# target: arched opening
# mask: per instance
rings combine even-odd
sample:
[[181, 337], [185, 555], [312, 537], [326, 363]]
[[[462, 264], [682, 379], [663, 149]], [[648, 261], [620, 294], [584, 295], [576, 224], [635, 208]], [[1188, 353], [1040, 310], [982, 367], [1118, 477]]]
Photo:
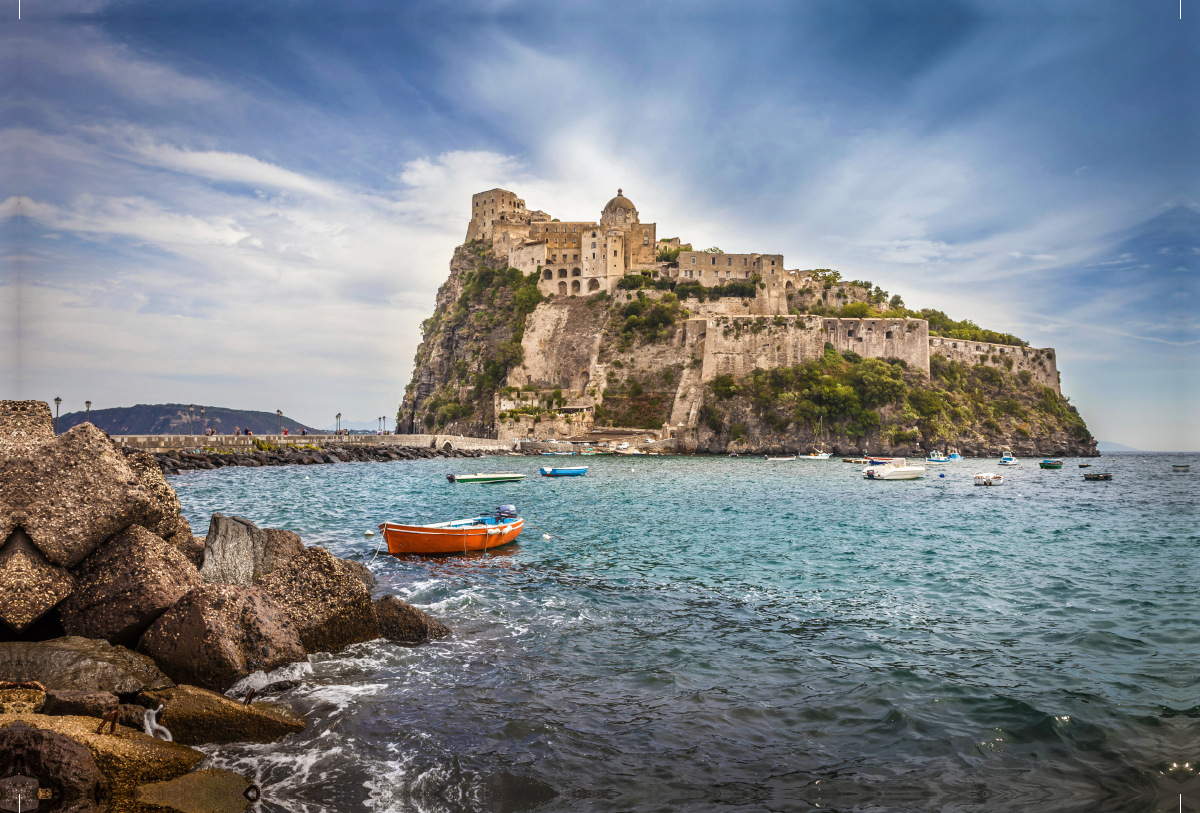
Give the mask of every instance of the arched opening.
[[545, 269], [543, 272], [543, 279], [549, 280], [553, 278], [553, 272], [549, 269]]
[[573, 280], [571, 284], [571, 293], [579, 293], [581, 289], [581, 284], [579, 280]]
[[786, 282], [785, 289], [794, 289], [795, 287], [792, 281], [790, 280]]
[[560, 281], [558, 284], [559, 293], [565, 295], [567, 292], [567, 283], [564, 281]]
[[577, 277], [581, 276], [581, 269], [577, 267], [571, 270], [571, 277]]
[[564, 268], [560, 268], [558, 271], [558, 278], [567, 278], [567, 270]]
[[588, 285], [588, 291], [597, 291], [600, 287], [599, 281], [594, 278], [589, 280]]
[[454, 448], [450, 441], [446, 441], [441, 448], [445, 451], [452, 451]]

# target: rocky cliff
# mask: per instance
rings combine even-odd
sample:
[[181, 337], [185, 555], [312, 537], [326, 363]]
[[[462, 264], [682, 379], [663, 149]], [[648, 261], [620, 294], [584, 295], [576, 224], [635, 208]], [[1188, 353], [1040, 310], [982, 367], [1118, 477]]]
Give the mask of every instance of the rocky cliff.
[[964, 454], [993, 455], [1007, 448], [1024, 455], [1095, 455], [1095, 443], [1080, 415], [1060, 393], [1054, 350], [1029, 348], [1015, 337], [956, 322], [936, 311], [910, 311], [865, 282], [807, 286], [788, 298], [787, 314], [758, 314], [753, 286], [730, 295], [631, 274], [613, 295], [542, 297], [536, 275], [508, 269], [480, 243], [457, 248], [417, 355], [413, 377], [397, 416], [399, 432], [443, 431], [503, 439], [580, 437], [600, 427], [637, 427], [675, 438], [679, 451], [700, 453], [798, 451], [818, 447], [844, 454], [863, 448], [879, 453], [918, 455], [932, 449], [957, 449]]

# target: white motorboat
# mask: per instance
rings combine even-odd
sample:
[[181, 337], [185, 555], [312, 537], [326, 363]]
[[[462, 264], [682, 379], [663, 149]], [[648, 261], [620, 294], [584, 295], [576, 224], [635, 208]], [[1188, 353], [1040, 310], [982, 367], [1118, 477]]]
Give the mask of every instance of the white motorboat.
[[927, 469], [923, 466], [909, 465], [905, 458], [895, 458], [888, 462], [880, 465], [871, 466], [863, 470], [863, 479], [876, 480], [908, 480], [920, 478]]
[[792, 456], [774, 457], [766, 456], [765, 459], [768, 462], [788, 462], [796, 460], [796, 456]]
[[977, 486], [997, 486], [1003, 484], [1003, 476], [1000, 474], [979, 473], [974, 476], [974, 484]]
[[939, 450], [935, 450], [925, 460], [926, 464], [945, 464], [949, 462], [949, 458], [944, 455], [944, 453]]
[[1006, 450], [1005, 449], [999, 462], [999, 466], [1018, 466], [1019, 463], [1010, 450]]
[[816, 452], [816, 453], [804, 455], [799, 455], [797, 459], [820, 460], [827, 460], [831, 458], [831, 453], [827, 452]]

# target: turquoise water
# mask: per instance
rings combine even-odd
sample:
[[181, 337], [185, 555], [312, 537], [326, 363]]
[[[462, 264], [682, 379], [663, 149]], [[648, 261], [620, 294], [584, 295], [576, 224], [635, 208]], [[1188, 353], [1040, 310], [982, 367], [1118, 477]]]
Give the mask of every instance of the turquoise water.
[[[1200, 810], [1200, 603], [1197, 516], [1200, 457], [1191, 455], [1192, 474], [1172, 474], [1173, 456], [1123, 455], [1096, 461], [1090, 471], [1113, 471], [1112, 483], [1085, 483], [1074, 460], [1060, 471], [997, 468], [993, 460], [949, 464], [911, 482], [864, 482], [857, 466], [834, 461], [775, 463], [749, 458], [589, 458], [586, 478], [536, 478], [543, 457], [221, 470], [172, 477], [197, 534], [215, 510], [293, 531], [341, 556], [370, 561], [377, 542], [362, 535], [382, 521], [429, 522], [464, 517], [514, 502], [530, 525], [517, 544], [492, 553], [444, 558], [374, 560], [381, 588], [427, 609], [456, 630], [452, 639], [416, 648], [369, 642], [335, 656], [314, 656], [303, 685], [284, 697], [310, 721], [307, 732], [278, 745], [214, 749], [209, 763], [253, 772], [276, 809], [446, 811], [889, 810], [1155, 811]], [[444, 474], [493, 469], [526, 471], [523, 484], [449, 485]], [[999, 489], [973, 486], [976, 471], [1004, 471]]]

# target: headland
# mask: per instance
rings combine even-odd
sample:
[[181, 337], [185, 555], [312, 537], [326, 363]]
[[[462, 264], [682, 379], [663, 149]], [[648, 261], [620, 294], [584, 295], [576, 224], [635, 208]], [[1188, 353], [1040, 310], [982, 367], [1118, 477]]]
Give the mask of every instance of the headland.
[[803, 451], [820, 447], [840, 454], [867, 448], [878, 453], [917, 455], [935, 449], [953, 449], [969, 455], [995, 455], [1008, 448], [1021, 455], [1096, 455], [1095, 442], [1081, 416], [1062, 394], [1056, 352], [930, 309], [909, 310], [902, 299], [865, 280], [847, 280], [834, 269], [787, 269], [782, 253], [727, 253], [714, 246], [700, 252], [679, 238], [658, 238], [655, 223], [642, 223], [634, 203], [619, 190], [595, 221], [559, 221], [504, 189], [474, 194], [465, 243], [456, 249], [432, 316], [422, 324], [424, 336], [396, 422], [399, 433], [449, 432], [500, 440], [585, 440], [602, 428], [643, 428], [680, 453]]

